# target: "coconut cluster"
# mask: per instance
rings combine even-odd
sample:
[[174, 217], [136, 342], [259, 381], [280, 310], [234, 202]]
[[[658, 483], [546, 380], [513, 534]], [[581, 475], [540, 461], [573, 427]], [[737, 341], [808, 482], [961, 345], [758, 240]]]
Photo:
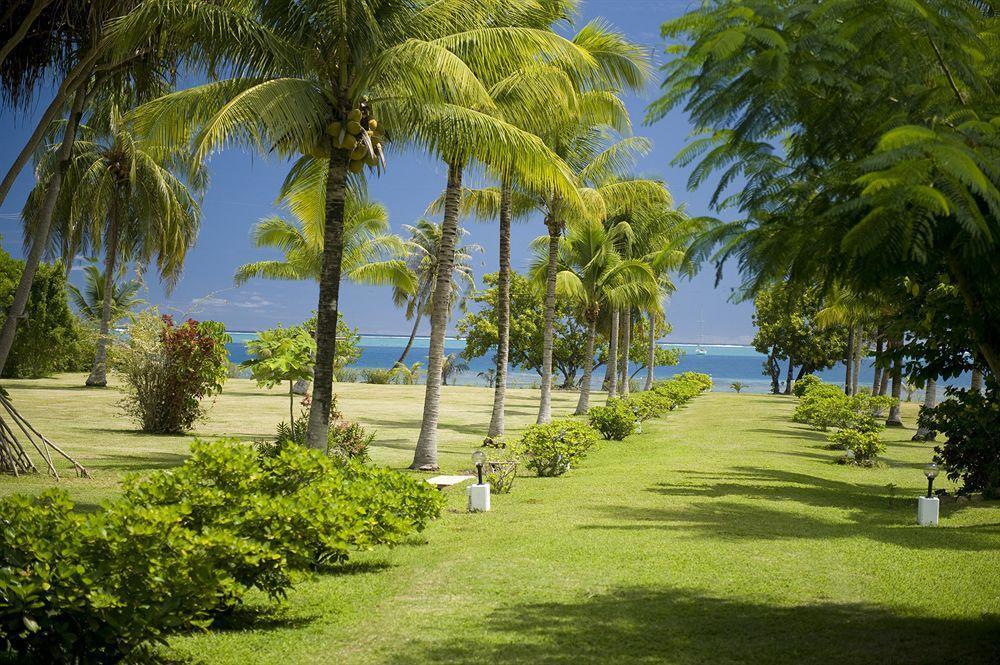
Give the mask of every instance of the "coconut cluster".
[[360, 107], [350, 111], [344, 121], [335, 120], [328, 125], [327, 133], [331, 138], [332, 149], [347, 150], [350, 154], [349, 170], [354, 173], [361, 173], [366, 165], [373, 169], [385, 169], [385, 162], [382, 146], [383, 135], [375, 118], [371, 117], [367, 104], [362, 103]]

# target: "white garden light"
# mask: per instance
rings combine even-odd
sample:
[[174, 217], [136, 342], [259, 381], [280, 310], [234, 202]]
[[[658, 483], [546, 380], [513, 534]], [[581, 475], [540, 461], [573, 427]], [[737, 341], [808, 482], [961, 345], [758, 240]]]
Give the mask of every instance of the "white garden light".
[[939, 499], [933, 495], [933, 483], [938, 474], [938, 466], [934, 463], [930, 463], [924, 467], [924, 474], [928, 480], [927, 497], [918, 497], [918, 504], [917, 521], [921, 526], [932, 525], [937, 525], [939, 518]]
[[475, 450], [472, 454], [472, 461], [476, 467], [478, 480], [477, 484], [471, 485], [467, 488], [468, 504], [468, 512], [486, 512], [490, 510], [490, 487], [488, 483], [484, 483], [483, 474], [483, 467], [486, 461], [486, 454], [481, 450]]

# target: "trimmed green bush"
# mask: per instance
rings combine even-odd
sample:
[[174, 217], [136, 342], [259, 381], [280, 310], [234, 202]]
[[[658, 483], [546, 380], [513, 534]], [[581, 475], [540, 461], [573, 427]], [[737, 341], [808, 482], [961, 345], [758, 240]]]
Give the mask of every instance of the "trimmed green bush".
[[595, 406], [590, 408], [588, 412], [590, 426], [597, 430], [607, 440], [614, 440], [621, 441], [635, 432], [639, 420], [633, 406], [632, 400], [614, 399], [608, 401], [607, 406]]
[[514, 447], [515, 452], [524, 457], [527, 466], [536, 472], [538, 476], [549, 477], [562, 475], [575, 463], [582, 459], [586, 454], [598, 441], [598, 432], [585, 423], [571, 419], [561, 419], [545, 424], [538, 424], [528, 427]]
[[803, 397], [810, 387], [823, 383], [820, 378], [812, 374], [808, 374], [794, 382], [792, 389], [792, 394], [799, 398]]
[[860, 429], [869, 431], [882, 428], [876, 416], [896, 403], [893, 398], [886, 396], [874, 396], [865, 392], [849, 397], [838, 386], [824, 383], [817, 383], [807, 388], [791, 416], [793, 421], [809, 425], [813, 429], [825, 431], [832, 427]]
[[870, 464], [881, 454], [885, 451], [885, 445], [880, 436], [878, 430], [869, 430], [850, 428], [845, 428], [833, 433], [828, 437], [831, 445], [850, 452], [853, 456], [850, 460], [859, 464]]

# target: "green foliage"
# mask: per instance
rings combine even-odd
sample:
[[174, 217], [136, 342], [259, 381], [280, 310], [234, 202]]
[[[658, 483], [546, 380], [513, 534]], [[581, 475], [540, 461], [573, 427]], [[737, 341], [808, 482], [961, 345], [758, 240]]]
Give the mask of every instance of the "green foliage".
[[730, 384], [731, 389], [738, 394], [743, 390], [747, 388], [747, 384], [741, 381], [735, 381]]
[[303, 326], [287, 328], [280, 327], [260, 332], [256, 338], [246, 343], [247, 351], [250, 358], [240, 366], [250, 369], [252, 377], [257, 381], [258, 385], [269, 388], [286, 381], [291, 382], [311, 379], [316, 347], [315, 340], [309, 330]]
[[807, 374], [796, 381], [793, 386], [792, 391], [793, 395], [800, 398], [804, 396], [811, 387], [823, 382], [813, 374]]
[[989, 381], [985, 395], [969, 390], [948, 389], [949, 399], [944, 400], [934, 408], [921, 410], [919, 422], [920, 426], [943, 434], [947, 437], [945, 442], [935, 448], [936, 455], [935, 460], [947, 471], [949, 479], [962, 481], [962, 492], [983, 492], [987, 497], [1000, 498], [1000, 393], [994, 384]]
[[830, 434], [828, 438], [832, 447], [836, 447], [848, 451], [851, 455], [847, 458], [857, 464], [870, 465], [878, 456], [884, 452], [886, 447], [880, 436], [879, 430], [860, 429], [851, 427], [847, 427]]
[[330, 424], [328, 435], [327, 454], [342, 459], [352, 460], [361, 463], [369, 462], [369, 448], [375, 437], [376, 432], [369, 432], [359, 423], [353, 423], [340, 421]]
[[696, 388], [699, 393], [709, 391], [713, 388], [713, 381], [709, 375], [702, 373], [687, 371], [674, 376], [669, 380], [690, 384]]
[[[80, 326], [71, 311], [67, 302], [65, 277], [61, 265], [39, 264], [25, 308], [24, 319], [20, 321], [15, 339], [4, 368], [4, 378], [37, 378], [72, 368], [78, 353], [76, 349], [80, 335]], [[0, 250], [0, 311], [7, 312], [13, 301], [14, 294], [24, 266], [23, 261], [13, 259], [7, 252]]]
[[537, 424], [529, 426], [512, 448], [515, 453], [525, 458], [526, 465], [542, 477], [550, 477], [562, 475], [570, 469], [571, 465], [579, 462], [598, 441], [598, 432], [585, 423], [571, 419], [561, 419], [545, 424]]
[[658, 417], [664, 414], [675, 406], [674, 402], [668, 397], [660, 392], [653, 390], [631, 393], [629, 397], [622, 400], [629, 405], [639, 422]]
[[608, 401], [607, 405], [591, 407], [588, 412], [590, 426], [597, 430], [607, 440], [621, 441], [635, 432], [640, 421], [631, 403], [625, 400], [614, 399]]
[[179, 433], [187, 430], [206, 413], [201, 400], [220, 393], [228, 374], [228, 360], [226, 345], [230, 340], [222, 323], [187, 321], [178, 327], [169, 316], [162, 316], [153, 308], [135, 317], [126, 337], [111, 350], [112, 366], [124, 381], [121, 407], [125, 413], [140, 423], [142, 431], [154, 433]]
[[[512, 272], [510, 287], [510, 309], [513, 314], [510, 318], [509, 358], [512, 365], [541, 372], [544, 313], [543, 294], [533, 287], [525, 276]], [[475, 291], [471, 300], [481, 306], [458, 321], [458, 331], [467, 343], [461, 355], [468, 361], [495, 351], [498, 342], [497, 319], [498, 290], [496, 285], [497, 275], [493, 273], [483, 276], [484, 289]], [[557, 299], [553, 341], [553, 368], [563, 375], [563, 385], [570, 388], [586, 359], [587, 334], [586, 327], [577, 317], [575, 311], [565, 299]], [[596, 347], [595, 356], [606, 355], [606, 341]]]
[[832, 427], [857, 429], [867, 431], [881, 430], [882, 426], [876, 417], [897, 402], [889, 396], [873, 396], [866, 392], [860, 392], [856, 395], [849, 397], [836, 385], [816, 382], [806, 388], [793, 413], [793, 421], [802, 423], [821, 431], [825, 431]]
[[269, 590], [279, 595], [288, 585], [281, 556], [215, 529], [199, 533], [179, 526], [184, 516], [181, 506], [142, 506], [119, 500], [87, 516], [77, 512], [63, 491], [50, 490], [37, 499], [16, 495], [0, 501], [0, 520], [4, 535], [0, 543], [0, 639], [14, 652], [31, 662], [115, 662], [136, 654], [149, 642], [163, 642], [170, 631], [207, 626], [214, 611], [238, 601], [242, 589], [236, 578], [244, 568], [253, 569], [258, 579], [270, 578]]
[[392, 383], [397, 374], [393, 368], [361, 368], [360, 373], [363, 383], [383, 385]]

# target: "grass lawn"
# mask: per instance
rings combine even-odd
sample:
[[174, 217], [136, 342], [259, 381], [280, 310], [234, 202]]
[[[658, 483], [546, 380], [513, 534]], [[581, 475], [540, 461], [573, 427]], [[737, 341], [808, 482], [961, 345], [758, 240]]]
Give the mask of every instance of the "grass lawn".
[[[930, 445], [908, 442], [913, 430], [889, 430], [883, 468], [867, 469], [835, 465], [824, 436], [789, 422], [792, 398], [713, 392], [661, 420], [644, 424], [644, 432], [623, 443], [605, 442], [566, 477], [554, 479], [519, 478], [512, 494], [493, 497], [493, 513], [466, 515], [462, 490], [452, 491], [445, 516], [406, 546], [360, 554], [339, 573], [304, 577], [280, 608], [266, 608], [209, 633], [174, 637], [165, 657], [191, 663], [656, 662], [681, 663], [1000, 663], [1000, 503], [944, 504], [939, 528], [916, 527], [914, 497], [927, 487], [920, 468], [930, 457]], [[112, 493], [120, 473], [173, 465], [184, 457], [185, 438], [137, 436], [114, 411], [114, 392], [77, 389], [81, 376], [7, 384], [17, 403], [40, 429], [77, 454], [96, 478], [63, 482], [80, 501], [91, 504]], [[422, 387], [338, 385], [344, 415], [379, 429], [375, 461], [397, 466], [408, 464], [419, 423]], [[254, 436], [269, 433], [287, 410], [285, 398], [234, 380], [197, 434]], [[466, 387], [443, 389], [441, 460], [445, 471], [463, 470], [488, 421], [491, 391]], [[514, 391], [509, 416], [517, 428], [533, 419], [534, 391]], [[2, 493], [50, 486], [51, 480], [2, 478]], [[558, 394], [559, 413], [570, 411], [574, 396]], [[914, 423], [916, 405], [904, 405], [904, 421]]]

